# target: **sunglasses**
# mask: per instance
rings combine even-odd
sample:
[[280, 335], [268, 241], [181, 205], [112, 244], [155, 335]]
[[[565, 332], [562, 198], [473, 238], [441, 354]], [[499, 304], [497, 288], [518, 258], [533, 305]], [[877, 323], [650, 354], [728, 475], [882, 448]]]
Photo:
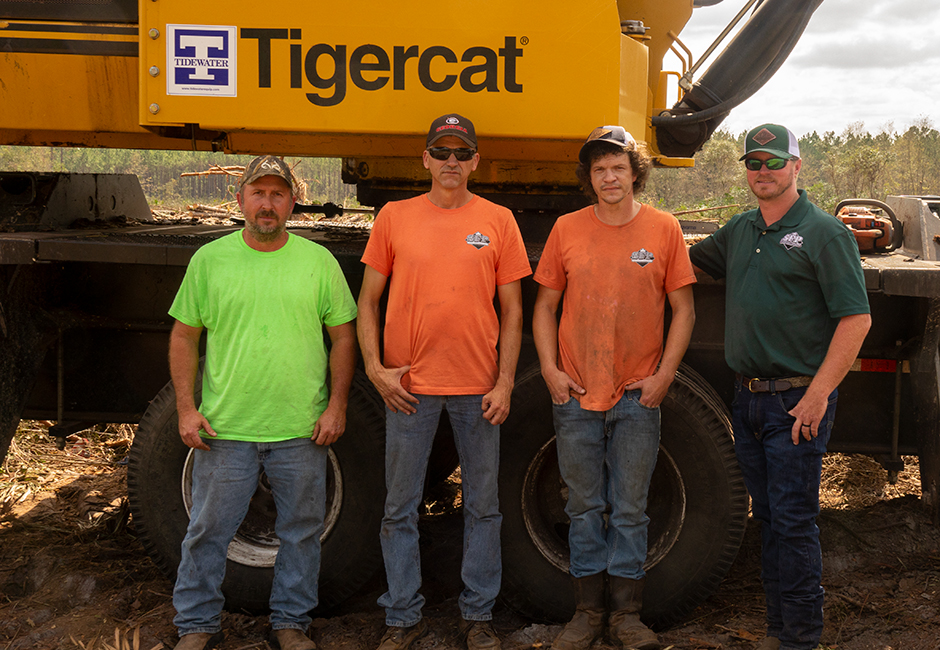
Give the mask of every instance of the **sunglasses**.
[[786, 166], [790, 159], [775, 157], [763, 161], [755, 158], [746, 159], [744, 162], [746, 168], [751, 171], [759, 171], [764, 166], [766, 166], [768, 170], [775, 171], [782, 169]]
[[430, 156], [435, 159], [441, 161], [445, 161], [449, 159], [452, 153], [457, 160], [463, 162], [471, 160], [476, 152], [476, 149], [464, 148], [434, 147], [429, 147], [427, 150]]

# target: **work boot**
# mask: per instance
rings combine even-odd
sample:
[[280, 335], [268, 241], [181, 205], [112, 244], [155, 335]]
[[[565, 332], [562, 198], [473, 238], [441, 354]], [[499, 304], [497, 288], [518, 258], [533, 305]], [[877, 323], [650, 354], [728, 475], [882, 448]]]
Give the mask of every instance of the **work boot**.
[[610, 605], [611, 611], [609, 620], [610, 634], [611, 639], [632, 650], [658, 650], [661, 646], [655, 633], [640, 621], [639, 615], [642, 604], [642, 595], [645, 579], [636, 580], [610, 575], [609, 579], [611, 600]]
[[604, 573], [600, 573], [582, 578], [572, 578], [574, 587], [576, 610], [574, 615], [551, 645], [554, 650], [585, 650], [591, 646], [593, 642], [603, 634], [604, 628], [605, 601], [604, 596]]
[[779, 650], [781, 642], [778, 638], [767, 636], [756, 646], [755, 650]]
[[409, 627], [388, 626], [388, 627], [380, 642], [378, 650], [407, 650], [419, 638], [427, 632], [427, 622], [422, 618], [417, 624]]
[[293, 628], [272, 630], [272, 636], [277, 647], [281, 650], [317, 650], [316, 644], [305, 635], [301, 630]]
[[461, 635], [465, 639], [468, 650], [500, 650], [501, 643], [492, 626], [489, 621], [474, 621], [461, 619], [458, 628]]
[[223, 641], [224, 637], [223, 633], [220, 631], [215, 633], [193, 633], [182, 636], [179, 642], [174, 646], [174, 650], [211, 650], [217, 647]]

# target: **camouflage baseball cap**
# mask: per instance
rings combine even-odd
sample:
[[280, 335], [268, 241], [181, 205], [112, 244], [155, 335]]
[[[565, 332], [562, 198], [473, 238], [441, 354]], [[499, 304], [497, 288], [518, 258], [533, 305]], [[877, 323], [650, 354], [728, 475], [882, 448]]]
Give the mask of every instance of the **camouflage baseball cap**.
[[296, 183], [290, 167], [282, 160], [276, 156], [268, 155], [264, 155], [253, 159], [246, 167], [239, 184], [239, 189], [248, 184], [252, 183], [265, 176], [276, 176], [282, 178], [290, 185], [292, 193], [296, 193]]
[[743, 160], [753, 152], [763, 152], [786, 159], [800, 158], [800, 152], [797, 138], [790, 130], [783, 126], [774, 124], [764, 124], [749, 130], [745, 140], [745, 154], [738, 160]]

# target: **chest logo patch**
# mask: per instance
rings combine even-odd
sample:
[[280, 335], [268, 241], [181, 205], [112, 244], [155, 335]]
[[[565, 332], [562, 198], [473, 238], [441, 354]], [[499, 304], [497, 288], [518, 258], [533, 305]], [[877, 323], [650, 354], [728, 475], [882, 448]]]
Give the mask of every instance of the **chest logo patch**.
[[654, 261], [654, 254], [642, 248], [637, 251], [633, 252], [630, 257], [632, 261], [642, 267], [644, 267]]
[[803, 237], [794, 231], [783, 236], [780, 241], [780, 244], [784, 246], [787, 250], [791, 250], [794, 248], [802, 248], [803, 244]]
[[490, 240], [488, 236], [484, 235], [478, 231], [466, 237], [466, 242], [478, 250], [484, 247], [490, 245]]

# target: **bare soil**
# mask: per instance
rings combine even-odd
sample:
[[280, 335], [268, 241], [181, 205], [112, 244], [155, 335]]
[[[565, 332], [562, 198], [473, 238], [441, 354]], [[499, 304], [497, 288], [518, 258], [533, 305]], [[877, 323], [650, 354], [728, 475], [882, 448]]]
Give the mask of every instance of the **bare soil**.
[[[171, 584], [156, 568], [136, 540], [126, 501], [125, 467], [122, 463], [134, 431], [128, 424], [75, 434], [61, 452], [45, 435], [43, 423], [23, 422], [0, 474], [0, 650], [42, 649], [141, 650], [173, 647], [177, 640], [172, 622]], [[826, 460], [821, 527], [824, 552], [824, 585], [828, 591], [823, 647], [844, 650], [935, 650], [940, 647], [940, 531], [931, 524], [919, 501], [916, 459], [910, 458], [896, 485], [888, 484], [887, 473], [867, 457], [832, 455]], [[684, 625], [660, 632], [664, 647], [680, 649], [751, 649], [763, 634], [763, 600], [759, 579], [759, 528], [751, 523], [736, 562], [720, 588]], [[462, 648], [456, 631], [461, 523], [452, 488], [433, 495], [421, 522], [429, 634], [417, 644], [417, 650]], [[383, 576], [376, 576], [360, 593], [327, 617], [316, 619], [310, 633], [323, 649], [372, 650], [384, 632], [383, 615], [374, 601], [383, 590]], [[523, 619], [499, 603], [493, 621], [506, 649], [548, 648], [561, 627]], [[268, 649], [266, 618], [226, 612], [223, 621], [227, 635], [221, 650]], [[612, 649], [599, 641], [594, 650]]]

